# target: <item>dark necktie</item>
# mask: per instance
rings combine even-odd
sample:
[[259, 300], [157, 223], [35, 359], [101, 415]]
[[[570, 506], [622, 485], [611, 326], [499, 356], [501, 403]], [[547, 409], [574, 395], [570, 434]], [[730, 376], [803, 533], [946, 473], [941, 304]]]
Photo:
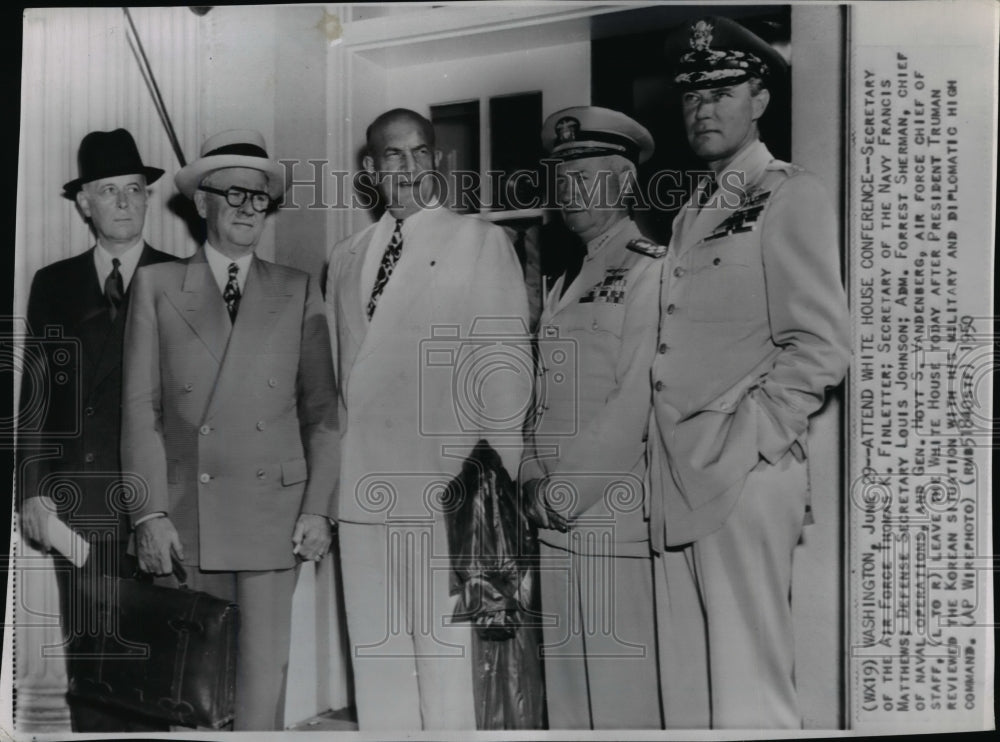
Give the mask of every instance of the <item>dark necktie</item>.
[[112, 322], [116, 319], [118, 312], [124, 297], [124, 284], [122, 275], [120, 271], [121, 261], [117, 258], [112, 258], [112, 265], [113, 267], [111, 272], [105, 280], [104, 288], [104, 292], [109, 304], [109, 312]]
[[228, 270], [229, 278], [223, 293], [223, 298], [226, 304], [228, 312], [232, 322], [235, 322], [236, 317], [241, 297], [241, 294], [237, 278], [239, 267], [236, 263], [230, 263]]
[[392, 274], [400, 256], [403, 244], [403, 239], [401, 231], [403, 220], [397, 218], [395, 228], [389, 243], [382, 258], [371, 296], [367, 306], [367, 314], [369, 321], [372, 317], [379, 299]]

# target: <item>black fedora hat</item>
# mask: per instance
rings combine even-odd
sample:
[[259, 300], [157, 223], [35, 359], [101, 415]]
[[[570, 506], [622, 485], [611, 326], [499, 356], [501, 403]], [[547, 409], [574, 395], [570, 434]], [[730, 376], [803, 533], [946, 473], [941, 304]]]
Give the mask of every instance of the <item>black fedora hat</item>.
[[144, 166], [132, 135], [123, 127], [110, 132], [96, 131], [88, 133], [81, 142], [78, 152], [78, 165], [79, 177], [63, 185], [65, 198], [74, 199], [81, 188], [83, 184], [99, 179], [132, 174], [144, 174], [148, 185], [154, 182], [165, 173], [162, 169]]

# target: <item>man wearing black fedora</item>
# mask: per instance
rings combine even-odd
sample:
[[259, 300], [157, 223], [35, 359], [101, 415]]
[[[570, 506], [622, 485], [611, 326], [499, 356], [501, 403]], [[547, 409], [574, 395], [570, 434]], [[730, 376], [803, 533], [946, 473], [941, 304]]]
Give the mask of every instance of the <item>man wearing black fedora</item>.
[[[22, 408], [21, 451], [21, 526], [23, 534], [47, 551], [51, 547], [50, 530], [57, 517], [90, 541], [90, 557], [80, 569], [56, 553], [55, 563], [64, 631], [71, 634], [105, 629], [96, 625], [81, 590], [101, 574], [131, 575], [135, 567], [124, 551], [128, 535], [127, 518], [120, 504], [121, 463], [119, 455], [122, 351], [125, 320], [132, 278], [138, 267], [174, 259], [144, 242], [142, 234], [148, 201], [148, 188], [164, 171], [144, 165], [132, 136], [124, 128], [109, 132], [95, 131], [84, 136], [78, 151], [79, 177], [65, 184], [63, 196], [74, 201], [95, 234], [96, 244], [85, 252], [42, 268], [34, 276], [28, 303], [29, 342], [44, 352], [50, 377], [43, 385], [48, 391], [42, 416], [30, 415], [40, 400], [32, 399], [26, 384]], [[163, 725], [69, 697], [72, 727], [76, 732], [129, 732], [165, 729]], [[77, 658], [68, 656], [70, 673]]]

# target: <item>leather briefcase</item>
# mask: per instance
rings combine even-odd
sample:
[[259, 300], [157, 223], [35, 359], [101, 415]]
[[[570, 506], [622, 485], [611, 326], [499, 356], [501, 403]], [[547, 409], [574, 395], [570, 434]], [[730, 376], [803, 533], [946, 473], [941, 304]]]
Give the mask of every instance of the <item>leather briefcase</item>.
[[81, 596], [81, 607], [96, 613], [101, 631], [75, 632], [68, 642], [69, 693], [73, 697], [101, 703], [179, 725], [220, 728], [233, 719], [239, 606], [203, 592], [158, 586], [151, 583], [102, 575], [88, 581]]

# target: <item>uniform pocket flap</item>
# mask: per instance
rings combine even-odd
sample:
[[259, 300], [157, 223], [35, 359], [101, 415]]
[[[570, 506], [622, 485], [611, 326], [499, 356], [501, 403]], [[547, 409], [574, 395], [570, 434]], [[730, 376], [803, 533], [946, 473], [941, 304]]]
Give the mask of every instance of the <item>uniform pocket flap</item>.
[[296, 484], [306, 480], [308, 476], [308, 470], [306, 462], [304, 458], [298, 458], [290, 460], [281, 463], [282, 484], [285, 486]]

